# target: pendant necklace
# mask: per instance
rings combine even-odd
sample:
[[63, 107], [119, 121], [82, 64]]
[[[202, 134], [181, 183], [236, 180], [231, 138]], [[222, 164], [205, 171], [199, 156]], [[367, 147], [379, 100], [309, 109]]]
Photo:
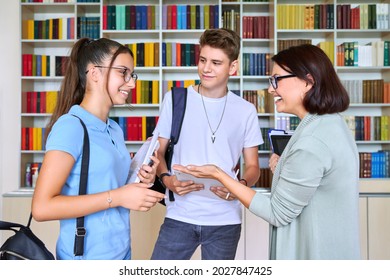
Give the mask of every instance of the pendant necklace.
[[210, 130], [212, 134], [211, 138], [212, 142], [213, 143], [214, 143], [216, 138], [215, 134], [218, 130], [221, 123], [224, 115], [227, 102], [228, 90], [227, 88], [227, 90], [225, 98], [225, 101], [221, 117], [217, 126], [215, 130], [212, 129], [207, 112], [205, 104], [203, 98], [203, 96], [200, 91], [201, 86], [201, 82], [198, 87], [198, 92], [201, 96], [201, 98], [203, 106], [208, 124]]

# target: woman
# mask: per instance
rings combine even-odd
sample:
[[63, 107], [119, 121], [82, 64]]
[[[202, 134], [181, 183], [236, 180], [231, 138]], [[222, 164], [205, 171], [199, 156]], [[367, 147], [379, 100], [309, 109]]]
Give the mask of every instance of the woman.
[[[130, 163], [130, 157], [124, 142], [123, 132], [117, 123], [107, 117], [112, 106], [125, 104], [131, 91], [135, 86], [137, 76], [134, 72], [134, 61], [132, 51], [117, 42], [104, 38], [97, 40], [82, 38], [73, 46], [56, 107], [47, 129], [46, 153], [43, 160], [32, 202], [32, 214], [37, 221], [60, 220], [60, 233], [57, 243], [57, 259], [131, 259], [129, 209], [143, 211], [147, 211], [165, 196], [148, 188], [154, 179], [159, 161], [155, 156], [150, 157], [154, 163], [152, 167], [144, 165], [138, 174], [142, 183], [134, 184], [126, 184]], [[87, 195], [78, 196], [80, 174], [81, 156], [83, 148], [83, 129], [78, 117], [84, 122], [88, 130], [90, 146], [90, 154]], [[83, 256], [75, 256], [73, 251], [76, 225], [76, 218], [84, 215], [86, 232]]]
[[280, 158], [275, 153], [270, 157], [269, 165], [274, 174], [270, 196], [245, 187], [227, 175], [218, 167], [211, 164], [204, 166], [174, 166], [175, 169], [200, 177], [211, 177], [218, 180], [225, 186], [252, 212], [271, 224], [270, 247], [270, 259], [360, 259], [358, 207], [358, 163], [358, 151], [352, 135], [340, 113], [349, 107], [349, 98], [326, 54], [318, 47], [311, 45], [301, 45], [282, 51], [273, 57], [274, 64], [268, 92], [273, 95], [277, 111], [297, 115], [301, 121]]

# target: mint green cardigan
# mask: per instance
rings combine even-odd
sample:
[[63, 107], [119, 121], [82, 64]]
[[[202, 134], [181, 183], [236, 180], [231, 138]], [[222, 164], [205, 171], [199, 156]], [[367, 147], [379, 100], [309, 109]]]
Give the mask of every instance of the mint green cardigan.
[[351, 132], [340, 114], [316, 115], [307, 114], [297, 128], [280, 158], [273, 177], [271, 194], [257, 193], [251, 202], [249, 210], [266, 221], [270, 223], [270, 259], [360, 259], [359, 220], [359, 207], [358, 203], [359, 195], [358, 183], [359, 177], [359, 158], [357, 148]]

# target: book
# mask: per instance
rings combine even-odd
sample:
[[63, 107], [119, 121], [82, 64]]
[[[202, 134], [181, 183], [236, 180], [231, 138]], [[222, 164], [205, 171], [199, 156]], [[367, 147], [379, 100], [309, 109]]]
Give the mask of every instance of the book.
[[138, 176], [138, 172], [143, 165], [146, 164], [152, 167], [153, 163], [153, 162], [150, 158], [153, 154], [159, 147], [159, 143], [158, 139], [159, 133], [155, 132], [152, 137], [148, 138], [145, 142], [137, 152], [133, 158], [130, 167], [127, 182], [127, 184], [132, 183], [138, 183], [140, 182], [140, 178]]

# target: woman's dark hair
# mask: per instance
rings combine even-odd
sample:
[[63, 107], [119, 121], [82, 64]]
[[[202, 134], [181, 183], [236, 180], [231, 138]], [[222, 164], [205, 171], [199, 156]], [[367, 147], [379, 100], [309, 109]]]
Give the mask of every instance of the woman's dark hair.
[[132, 51], [127, 47], [115, 41], [105, 38], [101, 38], [97, 40], [93, 40], [89, 38], [81, 38], [73, 46], [70, 56], [67, 61], [66, 72], [62, 82], [55, 109], [45, 131], [45, 139], [48, 136], [54, 124], [60, 116], [67, 113], [73, 105], [80, 104], [83, 100], [86, 88], [86, 74], [88, 64], [101, 65], [104, 60], [111, 57], [111, 61], [108, 67], [111, 67], [117, 56], [122, 53], [127, 53], [134, 57]]
[[339, 78], [328, 56], [318, 47], [308, 44], [302, 44], [304, 45], [294, 46], [280, 52], [272, 57], [272, 60], [287, 72], [294, 74], [300, 79], [304, 80], [308, 83], [313, 85], [304, 98], [303, 103], [306, 110], [312, 114], [327, 114], [343, 112], [348, 108], [350, 100], [347, 92], [341, 83]]

